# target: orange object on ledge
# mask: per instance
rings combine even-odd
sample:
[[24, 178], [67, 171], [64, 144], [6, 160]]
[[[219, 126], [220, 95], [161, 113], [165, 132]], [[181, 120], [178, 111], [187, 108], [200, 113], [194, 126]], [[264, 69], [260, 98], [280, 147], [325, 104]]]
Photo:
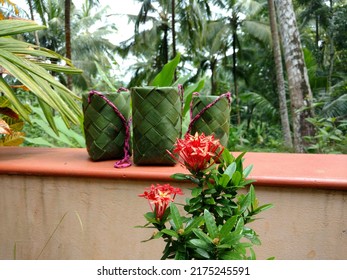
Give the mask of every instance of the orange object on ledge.
[[[133, 180], [149, 180], [154, 182], [172, 180], [170, 176], [175, 173], [187, 173], [189, 172], [178, 164], [175, 166], [134, 166], [119, 169], [114, 167], [115, 160], [96, 162], [90, 160], [86, 149], [82, 148], [55, 148], [13, 147], [0, 147], [0, 174], [16, 175], [86, 177]], [[254, 184], [259, 186], [278, 187], [320, 188], [325, 189], [347, 190], [347, 155], [319, 154], [262, 153], [252, 152], [248, 152], [244, 157], [245, 159], [244, 166], [253, 165], [253, 170], [248, 178], [257, 180]]]

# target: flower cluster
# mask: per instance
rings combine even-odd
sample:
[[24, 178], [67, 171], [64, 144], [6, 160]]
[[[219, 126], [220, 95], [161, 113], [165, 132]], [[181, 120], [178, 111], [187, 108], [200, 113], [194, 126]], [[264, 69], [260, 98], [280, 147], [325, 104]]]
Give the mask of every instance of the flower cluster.
[[[166, 243], [161, 259], [197, 259], [212, 260], [256, 259], [255, 253], [251, 246], [261, 244], [256, 232], [246, 224], [255, 220], [255, 216], [261, 212], [272, 207], [272, 204], [259, 205], [252, 182], [247, 179], [252, 167], [243, 168], [243, 153], [235, 157], [224, 147], [215, 139], [213, 135], [207, 136], [202, 133], [193, 135], [186, 134], [184, 139], [177, 139], [173, 151], [170, 155], [178, 162], [189, 171], [189, 174], [176, 173], [171, 176], [171, 179], [189, 181], [195, 185], [191, 190], [191, 197], [186, 199], [184, 204], [173, 203], [175, 196], [182, 193], [181, 189], [166, 184], [162, 185], [158, 184], [145, 189], [144, 193], [138, 196], [146, 198], [149, 202], [152, 211], [144, 215], [148, 223], [143, 228], [154, 228], [158, 230], [147, 240], [162, 238]], [[245, 187], [249, 189], [238, 193]]]
[[[180, 188], [176, 188], [170, 185], [171, 184], [166, 184], [162, 185], [158, 184], [156, 186], [152, 184], [150, 188], [146, 188], [143, 194], [140, 194], [139, 197], [143, 197], [147, 199], [150, 205], [151, 209], [155, 214], [157, 220], [161, 220], [170, 202], [174, 201], [175, 198], [177, 194], [179, 195], [183, 195], [183, 193], [181, 189]], [[152, 205], [154, 205], [154, 209], [153, 207]]]
[[220, 156], [223, 151], [224, 147], [220, 144], [219, 139], [215, 139], [213, 134], [207, 136], [203, 133], [200, 134], [196, 133], [195, 135], [187, 134], [185, 135], [184, 139], [177, 139], [173, 153], [178, 154], [179, 159], [172, 155], [176, 161], [189, 170], [192, 174], [196, 174], [203, 171], [211, 166]]

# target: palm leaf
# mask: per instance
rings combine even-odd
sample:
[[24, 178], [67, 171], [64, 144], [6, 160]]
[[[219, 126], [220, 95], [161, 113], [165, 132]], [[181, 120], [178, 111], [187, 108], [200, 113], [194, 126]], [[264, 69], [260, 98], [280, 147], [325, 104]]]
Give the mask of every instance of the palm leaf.
[[336, 117], [343, 116], [347, 115], [347, 94], [344, 94], [331, 102], [326, 104], [322, 110], [322, 114], [327, 117]]
[[278, 111], [278, 109], [274, 107], [274, 105], [264, 96], [259, 93], [248, 91], [250, 92], [245, 92], [240, 95], [241, 100], [247, 104], [252, 104], [257, 108], [264, 114], [273, 116], [277, 115]]
[[[62, 84], [47, 71], [71, 74], [77, 73], [81, 73], [82, 71], [72, 66], [71, 61], [50, 50], [40, 47], [8, 37], [1, 37], [6, 36], [43, 29], [45, 28], [31, 21], [13, 20], [1, 20], [0, 24], [0, 64], [8, 73], [19, 81], [31, 91], [45, 104], [44, 108], [47, 115], [47, 122], [56, 130], [53, 123], [53, 119], [48, 115], [52, 113], [47, 109], [47, 105], [60, 113], [67, 125], [69, 122], [78, 123], [82, 114], [80, 106], [75, 102], [80, 98]], [[0, 89], [9, 100], [15, 109], [25, 120], [29, 121], [29, 116], [25, 108], [18, 99], [8, 83], [4, 78], [0, 78]], [[64, 62], [65, 65], [45, 63], [51, 59], [53, 59]]]
[[[30, 121], [29, 118], [29, 116], [26, 109], [22, 103], [20, 102], [12, 89], [6, 82], [2, 76], [0, 74], [0, 90], [8, 99], [14, 107], [26, 121]], [[0, 64], [1, 66], [1, 61]]]
[[38, 30], [47, 29], [45, 28], [47, 27], [38, 25], [36, 22], [28, 20], [1, 20], [0, 23], [0, 36], [9, 36]]
[[271, 32], [270, 28], [268, 24], [257, 21], [247, 20], [246, 19], [243, 23], [243, 26], [246, 31], [254, 37], [261, 41], [262, 42], [267, 43], [271, 42]]
[[[46, 102], [50, 106], [62, 113], [67, 114], [70, 120], [77, 123], [77, 119], [68, 107], [51, 87], [52, 84], [61, 87], [57, 81], [51, 76], [46, 72], [38, 70], [37, 72], [33, 71], [37, 67], [32, 63], [23, 60], [4, 50], [0, 55], [0, 63], [9, 73], [15, 77], [24, 85], [37, 95], [40, 98]], [[23, 110], [23, 105], [18, 102], [14, 102], [13, 105], [17, 110], [23, 117], [23, 118], [28, 119]], [[15, 99], [8, 90], [3, 92], [11, 101], [15, 101]], [[53, 83], [49, 83], [51, 78]], [[45, 76], [46, 80], [42, 77]], [[31, 65], [31, 70], [29, 65]]]

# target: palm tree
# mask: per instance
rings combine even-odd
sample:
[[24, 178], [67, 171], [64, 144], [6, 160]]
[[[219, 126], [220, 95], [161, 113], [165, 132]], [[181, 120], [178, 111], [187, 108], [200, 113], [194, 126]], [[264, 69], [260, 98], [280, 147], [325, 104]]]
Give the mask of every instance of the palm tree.
[[195, 52], [196, 58], [195, 56], [194, 61], [198, 61], [200, 63], [199, 68], [202, 69], [209, 69], [211, 73], [211, 82], [210, 95], [218, 95], [222, 92], [219, 92], [217, 73], [221, 63], [222, 59], [225, 55], [230, 46], [229, 41], [230, 36], [229, 29], [222, 21], [209, 21], [204, 28], [204, 32], [200, 36], [204, 43], [202, 47]]
[[239, 75], [238, 66], [238, 56], [242, 51], [242, 47], [240, 43], [240, 29], [246, 29], [246, 33], [251, 34], [257, 38], [260, 36], [263, 38], [268, 36], [271, 34], [263, 35], [269, 33], [265, 30], [269, 28], [258, 21], [254, 21], [251, 19], [263, 9], [263, 5], [257, 1], [249, 0], [229, 0], [225, 1], [221, 0], [215, 0], [214, 3], [216, 4], [228, 14], [223, 18], [225, 24], [229, 26], [232, 36], [231, 38], [232, 42], [232, 62], [233, 84], [233, 92], [235, 96], [236, 104], [237, 125], [241, 124], [240, 107], [239, 93], [238, 84]]
[[[72, 56], [73, 50], [72, 52], [71, 31], [71, 27], [72, 29], [71, 22], [71, 10], [73, 10], [71, 0], [64, 0], [64, 14], [65, 18], [64, 22], [65, 32], [65, 55], [68, 59], [72, 60]], [[67, 88], [72, 89], [73, 84], [73, 80], [71, 75], [67, 75]], [[85, 0], [85, 5], [93, 6], [97, 3], [99, 3], [99, 1], [87, 0]]]
[[291, 0], [277, 0], [275, 1], [280, 24], [282, 44], [283, 46], [290, 93], [294, 141], [294, 148], [296, 152], [304, 152], [305, 136], [313, 136], [314, 132], [314, 127], [305, 119], [313, 117], [312, 100], [312, 94], [310, 85], [308, 79], [307, 69], [305, 65], [303, 53], [301, 45], [300, 36], [297, 27], [296, 18]]
[[[65, 22], [65, 46], [66, 52], [65, 56], [69, 59], [71, 60], [72, 59], [71, 40], [71, 0], [64, 0], [64, 6], [65, 10], [64, 11], [65, 19], [64, 24]], [[67, 86], [71, 91], [72, 87], [72, 77], [69, 75], [67, 75]]]
[[[94, 86], [94, 80], [99, 74], [98, 66], [100, 70], [106, 73], [110, 72], [113, 66], [115, 59], [115, 53], [116, 45], [110, 41], [109, 36], [116, 33], [117, 29], [114, 23], [103, 22], [103, 20], [108, 14], [108, 7], [104, 7], [95, 12], [95, 6], [86, 1], [81, 11], [75, 11], [74, 13], [72, 25], [72, 34], [74, 34], [74, 39], [72, 42], [72, 62], [78, 67], [84, 70], [83, 75], [73, 76], [74, 86], [84, 90], [89, 89]], [[95, 25], [99, 23], [102, 23], [96, 29]]]
[[[84, 70], [82, 75], [76, 75], [72, 76], [72, 80], [74, 87], [84, 90], [93, 87], [93, 80], [97, 74], [97, 68], [96, 64], [100, 65], [103, 71], [110, 71], [114, 58], [114, 53], [115, 45], [108, 40], [107, 36], [115, 33], [116, 29], [114, 24], [108, 24], [103, 21], [106, 17], [108, 10], [107, 6], [94, 13], [99, 1], [85, 0], [81, 10], [77, 10], [73, 4], [71, 7], [71, 14], [70, 31], [73, 37], [71, 44], [71, 55], [73, 64], [77, 67]], [[34, 9], [36, 7], [39, 16], [38, 20], [42, 21], [48, 28], [38, 33], [40, 45], [56, 52], [63, 56], [70, 51], [65, 48], [70, 46], [66, 42], [66, 32], [60, 27], [64, 25], [65, 15], [64, 17], [65, 2], [58, 0], [48, 0], [46, 1], [32, 0]], [[68, 84], [66, 76], [60, 75], [59, 78], [62, 83]], [[98, 24], [98, 28], [93, 27]], [[29, 40], [33, 38], [25, 37]]]
[[[171, 0], [171, 25], [172, 43], [172, 58], [176, 57], [177, 53], [176, 48], [176, 26], [175, 28], [176, 23], [175, 12], [176, 8], [176, 4], [175, 0]], [[174, 80], [177, 80], [177, 71], [175, 68]]]
[[[140, 10], [135, 22], [135, 34], [139, 34], [140, 25], [145, 23], [149, 20], [154, 24], [158, 34], [158, 53], [156, 57], [156, 67], [160, 70], [168, 61], [170, 56], [169, 51], [169, 30], [170, 26], [169, 19], [169, 15], [172, 8], [169, 1], [159, 0], [157, 1], [145, 0], [138, 1], [143, 3]], [[152, 2], [157, 2], [158, 8], [153, 5]], [[148, 14], [151, 12], [155, 14], [152, 16]], [[147, 36], [144, 31], [143, 36]]]
[[[154, 11], [154, 8], [151, 1], [142, 1], [143, 3], [137, 16], [132, 15], [128, 15], [130, 21], [134, 23], [134, 34], [128, 39], [120, 43], [116, 48], [117, 53], [123, 58], [127, 58], [132, 57], [136, 60], [130, 68], [133, 75], [127, 87], [137, 86], [144, 83], [147, 84], [155, 77], [155, 75], [168, 59], [168, 54], [167, 42], [164, 41], [167, 40], [167, 26], [161, 29], [162, 23], [159, 16], [159, 20], [154, 16], [147, 14]], [[148, 29], [140, 30], [140, 25], [147, 22], [153, 25]]]
[[285, 85], [282, 62], [282, 58], [280, 46], [280, 42], [278, 32], [274, 0], [268, 0], [269, 12], [270, 25], [271, 29], [273, 50], [274, 57], [276, 68], [276, 78], [278, 91], [280, 111], [281, 122], [282, 126], [282, 130], [285, 146], [289, 148], [293, 147], [290, 128], [287, 107]]

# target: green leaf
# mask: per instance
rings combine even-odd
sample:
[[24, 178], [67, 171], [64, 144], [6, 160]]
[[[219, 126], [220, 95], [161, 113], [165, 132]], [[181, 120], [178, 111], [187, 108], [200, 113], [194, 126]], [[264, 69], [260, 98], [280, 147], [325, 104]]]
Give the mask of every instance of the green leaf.
[[332, 135], [328, 137], [330, 138], [328, 139], [338, 141], [342, 141], [342, 138], [339, 137], [334, 135]]
[[[12, 89], [6, 82], [3, 78], [1, 74], [0, 77], [0, 91], [5, 94], [5, 95], [17, 111], [25, 120], [30, 122], [29, 116], [26, 109], [22, 103], [19, 100]], [[1, 66], [1, 61], [0, 64]]]
[[218, 184], [224, 187], [226, 187], [228, 184], [231, 178], [228, 174], [222, 174], [221, 177], [218, 178]]
[[210, 249], [211, 243], [208, 243], [203, 240], [199, 239], [192, 239], [187, 242], [195, 247], [200, 248], [207, 250]]
[[206, 234], [201, 230], [199, 229], [193, 229], [193, 233], [200, 239], [206, 242], [206, 243], [213, 244], [212, 239]]
[[268, 209], [269, 209], [273, 208], [273, 204], [266, 204], [264, 205], [263, 205], [259, 207], [252, 211], [252, 215], [255, 215], [259, 213]]
[[248, 177], [251, 172], [253, 168], [253, 165], [250, 165], [246, 167], [243, 172], [243, 175], [245, 178]]
[[232, 252], [227, 252], [220, 255], [221, 260], [239, 260], [243, 259], [241, 254], [240, 253], [235, 251], [230, 251]]
[[53, 115], [52, 108], [45, 103], [42, 99], [38, 98], [38, 102], [41, 108], [44, 115], [50, 126], [57, 136], [59, 135], [59, 132], [54, 121]]
[[206, 259], [210, 259], [210, 256], [208, 252], [207, 251], [200, 248], [198, 248], [194, 251], [202, 257]]
[[222, 227], [220, 231], [220, 238], [222, 238], [228, 235], [234, 227], [236, 223], [238, 217], [236, 216], [232, 216], [234, 217], [229, 218]]
[[212, 194], [210, 195], [217, 193], [217, 191], [215, 187], [215, 186], [214, 182], [212, 185], [210, 182], [207, 182], [208, 189], [206, 189], [204, 190], [204, 194]]
[[223, 161], [228, 165], [230, 165], [235, 159], [228, 149], [224, 149], [222, 155]]
[[190, 204], [189, 211], [190, 213], [193, 212], [202, 208], [202, 203], [196, 203], [191, 205]]
[[188, 113], [190, 109], [190, 105], [192, 98], [193, 93], [195, 92], [199, 92], [203, 89], [205, 81], [205, 79], [201, 79], [196, 83], [191, 85], [187, 88], [184, 91], [184, 107], [183, 111], [182, 116], [184, 116]]
[[252, 184], [249, 189], [249, 190], [248, 194], [250, 195], [251, 203], [251, 205], [254, 205], [256, 202], [256, 196], [255, 192], [254, 187]]
[[170, 216], [172, 220], [175, 227], [174, 229], [177, 230], [181, 228], [183, 224], [182, 219], [178, 210], [177, 206], [173, 203], [171, 203], [170, 206]]
[[165, 229], [161, 230], [161, 232], [170, 236], [174, 237], [179, 238], [179, 236], [177, 232], [173, 230], [168, 229]]
[[156, 217], [154, 213], [152, 212], [148, 212], [144, 214], [145, 219], [150, 223], [157, 223]]
[[239, 154], [235, 161], [237, 162], [242, 161], [243, 158], [246, 153], [247, 152], [241, 152], [243, 153]]
[[57, 146], [49, 142], [45, 139], [41, 137], [32, 138], [26, 137], [25, 136], [25, 141], [35, 145], [51, 147], [55, 147]]
[[[48, 105], [57, 110], [63, 115], [65, 115], [68, 119], [74, 123], [78, 123], [78, 119], [76, 113], [80, 114], [80, 109], [77, 110], [76, 105], [72, 106], [72, 102], [67, 100], [75, 95], [57, 81], [45, 70], [41, 67], [14, 55], [12, 53], [2, 50], [0, 53], [0, 64], [5, 68], [23, 84], [27, 87], [36, 95], [47, 103]], [[61, 94], [57, 93], [58, 88], [62, 90]], [[58, 86], [54, 91], [52, 86]], [[62, 99], [62, 95], [65, 95], [65, 100]], [[22, 111], [20, 111], [16, 108], [21, 115], [22, 115]], [[66, 101], [68, 101], [70, 106], [67, 105]]]
[[58, 65], [54, 64], [42, 63], [36, 63], [36, 65], [40, 66], [45, 69], [49, 71], [58, 72], [69, 74], [82, 74], [83, 72], [83, 70], [77, 69], [77, 68]]
[[46, 27], [41, 25], [38, 25], [35, 21], [25, 20], [6, 20], [6, 19], [0, 21], [0, 36], [8, 36], [23, 33], [30, 32], [38, 30], [46, 29]]
[[204, 216], [205, 222], [210, 238], [214, 239], [215, 238], [218, 236], [218, 229], [214, 218], [212, 214], [206, 209], [204, 211]]
[[140, 241], [143, 243], [145, 243], [152, 240], [157, 239], [161, 237], [162, 237], [163, 234], [160, 232], [156, 233], [155, 235], [153, 235], [149, 238], [145, 240]]
[[223, 207], [217, 206], [216, 205], [214, 209], [220, 217], [223, 217], [224, 215], [222, 208]]
[[152, 86], [156, 86], [160, 87], [171, 86], [174, 78], [174, 74], [178, 64], [180, 61], [180, 54], [178, 53], [174, 59], [165, 64], [162, 70], [158, 73], [154, 79], [149, 85]]
[[235, 172], [232, 177], [233, 184], [236, 186], [239, 186], [242, 179], [242, 176], [240, 172], [239, 171], [235, 171]]
[[232, 162], [226, 169], [224, 172], [224, 174], [228, 175], [231, 179], [233, 175], [236, 170], [236, 162]]
[[158, 232], [152, 236], [152, 239], [158, 239], [162, 237], [163, 235], [163, 233], [162, 232]]
[[177, 251], [175, 255], [175, 260], [185, 260], [185, 252]]
[[196, 187], [194, 188], [193, 188], [191, 193], [192, 197], [196, 197], [201, 194], [201, 193], [203, 189], [202, 187]]
[[240, 211], [239, 209], [240, 213], [246, 212], [245, 211], [251, 206], [252, 202], [252, 195], [250, 192], [242, 198], [240, 202]]
[[243, 236], [242, 234], [238, 234], [237, 232], [233, 232], [231, 233], [230, 233], [226, 236], [222, 238], [221, 239], [220, 243], [222, 244], [220, 245], [227, 244], [231, 247], [234, 247], [240, 240]]
[[181, 173], [176, 173], [170, 176], [170, 177], [175, 180], [189, 180], [190, 175]]
[[193, 205], [194, 204], [198, 203], [202, 201], [202, 197], [201, 196], [198, 196], [194, 197], [189, 200], [189, 204]]
[[73, 147], [74, 146], [72, 142], [63, 134], [60, 134], [58, 137], [57, 135], [51, 128], [51, 127], [47, 125], [47, 123], [42, 120], [36, 119], [32, 122], [38, 124], [48, 135], [57, 141], [58, 141], [65, 144], [69, 147]]
[[244, 230], [244, 234], [245, 238], [246, 238], [252, 242], [252, 244], [257, 245], [261, 245], [261, 242], [258, 236], [254, 230], [249, 228], [247, 228]]
[[249, 248], [250, 252], [250, 258], [248, 259], [252, 260], [256, 260], [256, 254], [254, 250], [252, 249], [254, 248]]
[[209, 198], [204, 199], [204, 203], [208, 205], [215, 205], [216, 203], [213, 197], [207, 197]]
[[242, 152], [235, 160], [235, 161], [237, 165], [237, 169], [242, 175], [243, 171], [243, 158], [246, 153], [247, 152]]
[[241, 186], [246, 186], [251, 184], [257, 181], [253, 179], [251, 180], [242, 180], [242, 182], [238, 185]]
[[237, 234], [240, 234], [241, 235], [243, 231], [244, 227], [244, 221], [242, 217], [241, 216], [237, 222], [235, 229], [235, 231], [233, 231]]
[[199, 226], [203, 223], [204, 219], [204, 217], [202, 216], [198, 216], [200, 217], [192, 218], [188, 223], [187, 221], [186, 227], [184, 231], [184, 235], [189, 235], [193, 230], [194, 229], [198, 229]]

